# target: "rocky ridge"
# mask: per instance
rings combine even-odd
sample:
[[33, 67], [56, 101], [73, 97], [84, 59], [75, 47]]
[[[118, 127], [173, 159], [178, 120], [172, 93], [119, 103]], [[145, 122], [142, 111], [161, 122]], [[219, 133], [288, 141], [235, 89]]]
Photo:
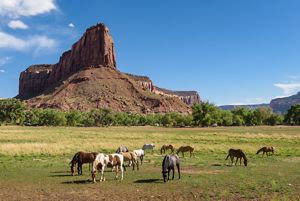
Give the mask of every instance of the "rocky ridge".
[[57, 108], [65, 110], [72, 110], [76, 109], [85, 111], [95, 108], [109, 107], [116, 111], [136, 112], [140, 113], [157, 112], [172, 112], [191, 113], [190, 105], [199, 102], [200, 98], [197, 92], [191, 91], [184, 92], [167, 90], [155, 86], [148, 77], [122, 73], [117, 69], [114, 43], [107, 27], [101, 23], [87, 29], [81, 38], [73, 45], [71, 49], [63, 53], [57, 64], [52, 64], [32, 65], [20, 74], [19, 93], [17, 97], [25, 101], [30, 107]]

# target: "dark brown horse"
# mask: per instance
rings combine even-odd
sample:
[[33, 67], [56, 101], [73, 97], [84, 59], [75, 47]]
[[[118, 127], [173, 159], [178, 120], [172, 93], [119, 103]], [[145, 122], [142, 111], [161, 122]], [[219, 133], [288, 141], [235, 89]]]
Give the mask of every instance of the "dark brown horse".
[[88, 153], [82, 152], [80, 151], [75, 154], [71, 162], [70, 161], [71, 167], [71, 172], [73, 177], [75, 173], [76, 162], [78, 165], [77, 169], [78, 171], [78, 175], [82, 175], [82, 164], [87, 163], [91, 163], [95, 160], [96, 156], [99, 153], [95, 152]]
[[166, 144], [162, 146], [160, 150], [161, 155], [162, 154], [165, 153], [166, 150], [171, 150], [171, 153], [173, 153], [175, 149], [173, 145], [169, 144], [169, 145]]
[[258, 153], [263, 152], [263, 156], [266, 152], [267, 157], [268, 156], [270, 155], [267, 153], [272, 152], [273, 155], [274, 153], [274, 147], [270, 146], [268, 147], [264, 146], [266, 147], [262, 147], [262, 148], [258, 150], [256, 154], [260, 154]]
[[190, 158], [193, 154], [194, 156], [194, 148], [190, 146], [182, 146], [178, 148], [176, 154], [179, 154], [181, 151], [184, 158], [184, 152], [190, 152]]
[[239, 158], [240, 160], [240, 166], [241, 164], [241, 160], [243, 157], [244, 165], [247, 166], [247, 159], [245, 155], [241, 149], [229, 149], [228, 154], [225, 160], [227, 160], [230, 156], [231, 162], [231, 166], [233, 163], [234, 157], [236, 157], [236, 161], [235, 164], [236, 166]]

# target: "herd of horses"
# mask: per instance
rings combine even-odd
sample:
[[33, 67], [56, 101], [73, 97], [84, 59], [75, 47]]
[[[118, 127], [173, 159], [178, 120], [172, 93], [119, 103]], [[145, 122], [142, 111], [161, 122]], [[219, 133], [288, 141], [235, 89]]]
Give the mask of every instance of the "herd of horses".
[[[115, 178], [123, 180], [123, 175], [124, 169], [126, 172], [126, 167], [124, 163], [128, 161], [128, 166], [133, 166], [133, 171], [136, 166], [139, 171], [139, 160], [142, 166], [145, 153], [148, 150], [153, 151], [156, 145], [152, 144], [144, 144], [142, 148], [143, 149], [139, 149], [131, 151], [125, 146], [120, 146], [114, 153], [110, 154], [106, 154], [94, 152], [87, 153], [85, 152], [77, 152], [73, 157], [70, 163], [71, 165], [71, 173], [74, 177], [75, 173], [76, 163], [78, 175], [82, 175], [82, 165], [86, 163], [92, 164], [91, 173], [93, 182], [96, 182], [96, 175], [97, 171], [101, 172], [100, 181], [105, 181], [104, 172], [106, 167], [110, 168], [117, 173], [116, 174]], [[181, 151], [183, 158], [185, 152], [189, 152], [191, 158], [194, 154], [194, 148], [190, 146], [182, 146], [177, 149], [175, 154], [175, 147], [170, 144], [166, 144], [161, 147], [160, 152], [161, 154], [165, 154], [168, 149], [172, 152], [164, 156], [162, 163], [162, 174], [164, 182], [168, 182], [170, 175], [171, 170], [172, 172], [172, 180], [174, 177], [175, 167], [176, 167], [180, 180], [180, 160], [178, 155]], [[231, 159], [231, 166], [236, 158], [235, 164], [236, 166], [239, 159], [241, 167], [242, 159], [244, 164], [246, 167], [248, 162], [246, 155], [241, 149], [229, 149], [228, 154], [225, 160], [229, 158]], [[270, 146], [269, 147], [265, 146], [258, 150], [256, 154], [262, 153], [268, 155], [269, 157], [270, 153], [274, 154], [274, 147]]]

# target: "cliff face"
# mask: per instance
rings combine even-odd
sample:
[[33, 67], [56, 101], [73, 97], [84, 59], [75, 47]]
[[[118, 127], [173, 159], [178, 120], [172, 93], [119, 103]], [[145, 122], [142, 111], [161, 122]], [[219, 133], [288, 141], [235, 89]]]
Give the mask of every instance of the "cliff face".
[[135, 80], [143, 89], [159, 95], [170, 97], [174, 97], [178, 98], [188, 105], [192, 105], [198, 103], [200, 103], [201, 100], [199, 94], [195, 91], [174, 91], [166, 89], [160, 88], [154, 85], [153, 84], [150, 78], [146, 76], [140, 76], [129, 74], [126, 75], [128, 76]]
[[297, 104], [300, 104], [300, 93], [299, 91], [296, 95], [288, 96], [290, 97], [279, 98], [271, 100], [270, 105], [274, 112], [283, 114], [287, 112], [290, 107]]
[[189, 105], [200, 102], [200, 98], [197, 92], [193, 91], [172, 91], [156, 87], [148, 77], [129, 74], [125, 74], [117, 70], [115, 52], [113, 40], [107, 27], [103, 24], [97, 24], [97, 25], [87, 29], [81, 38], [73, 45], [71, 49], [63, 53], [57, 64], [49, 65], [45, 64], [41, 65], [32, 65], [20, 74], [19, 94], [17, 97], [25, 101], [30, 107], [45, 108], [56, 108], [66, 110], [81, 110], [85, 111], [95, 108], [102, 108], [106, 107], [116, 111], [136, 112], [140, 113], [159, 112], [173, 112], [190, 113], [191, 109]]
[[67, 78], [74, 73], [90, 67], [107, 67], [116, 69], [116, 59], [113, 40], [109, 33], [109, 29], [103, 24], [98, 24], [95, 26], [88, 28], [82, 37], [72, 46], [71, 50], [64, 52], [60, 58], [58, 63], [53, 65], [35, 65], [31, 66], [21, 73], [19, 81], [19, 93], [18, 97], [21, 99], [27, 99], [36, 96], [48, 88]]

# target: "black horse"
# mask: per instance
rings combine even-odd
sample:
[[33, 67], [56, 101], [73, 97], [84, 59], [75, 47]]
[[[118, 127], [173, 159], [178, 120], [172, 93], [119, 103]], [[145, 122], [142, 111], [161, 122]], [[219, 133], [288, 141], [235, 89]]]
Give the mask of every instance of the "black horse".
[[[180, 162], [179, 158], [177, 154], [173, 154], [171, 155], [166, 155], [163, 160], [162, 165], [162, 173], [164, 181], [165, 183], [168, 179], [169, 180], [170, 173], [171, 169], [173, 171], [172, 180], [174, 179], [174, 170], [176, 165], [178, 171], [179, 177], [180, 180]], [[167, 174], [168, 172], [168, 176], [167, 178]]]

